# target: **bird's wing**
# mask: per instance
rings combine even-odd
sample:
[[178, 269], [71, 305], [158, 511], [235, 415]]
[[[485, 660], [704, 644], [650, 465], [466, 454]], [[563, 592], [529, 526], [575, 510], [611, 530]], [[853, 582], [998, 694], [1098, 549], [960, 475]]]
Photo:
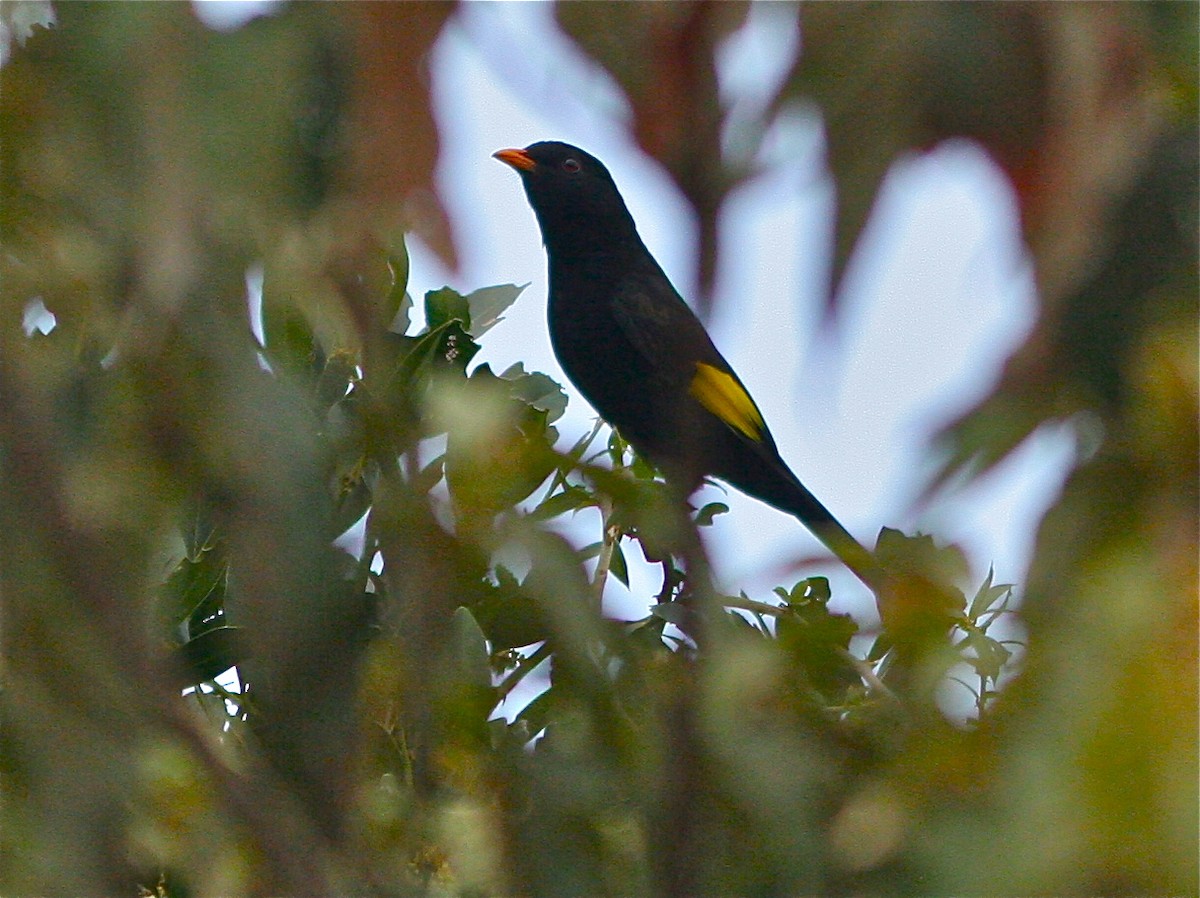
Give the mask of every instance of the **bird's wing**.
[[748, 440], [757, 443], [769, 438], [762, 415], [746, 389], [716, 348], [699, 320], [664, 277], [631, 278], [613, 293], [613, 316], [626, 338], [643, 358], [648, 369], [654, 371], [659, 383], [676, 393], [680, 402], [688, 394], [708, 411]]
[[630, 277], [614, 291], [612, 301], [613, 316], [622, 333], [650, 368], [667, 372], [679, 372], [698, 358], [711, 343], [699, 322], [664, 277], [660, 279]]

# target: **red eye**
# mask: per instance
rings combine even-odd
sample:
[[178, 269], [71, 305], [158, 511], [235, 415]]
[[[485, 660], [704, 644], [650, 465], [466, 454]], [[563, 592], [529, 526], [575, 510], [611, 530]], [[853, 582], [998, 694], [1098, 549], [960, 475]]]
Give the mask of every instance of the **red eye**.
[[581, 169], [581, 164], [576, 158], [567, 158], [562, 163], [563, 170], [572, 174], [579, 172]]

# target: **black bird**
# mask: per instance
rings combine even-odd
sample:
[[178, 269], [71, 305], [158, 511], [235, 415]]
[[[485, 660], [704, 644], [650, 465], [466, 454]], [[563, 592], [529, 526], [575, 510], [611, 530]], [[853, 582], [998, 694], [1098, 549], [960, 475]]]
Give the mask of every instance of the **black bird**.
[[502, 149], [493, 155], [517, 171], [542, 231], [549, 267], [549, 330], [554, 351], [565, 373], [601, 416], [687, 496], [709, 475], [798, 518], [869, 587], [880, 582], [873, 558], [799, 480], [784, 461], [756, 403], [642, 241], [615, 182], [603, 163], [585, 151], [561, 142], [537, 142], [523, 149]]

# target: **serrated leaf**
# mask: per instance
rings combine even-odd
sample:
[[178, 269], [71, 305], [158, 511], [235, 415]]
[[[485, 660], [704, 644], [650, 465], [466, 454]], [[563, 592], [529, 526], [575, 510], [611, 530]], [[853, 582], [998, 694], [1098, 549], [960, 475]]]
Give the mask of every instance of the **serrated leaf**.
[[481, 288], [474, 291], [465, 297], [468, 305], [471, 325], [467, 330], [469, 334], [477, 339], [502, 320], [502, 313], [513, 304], [520, 295], [530, 284], [521, 285], [505, 284]]
[[522, 363], [518, 362], [501, 373], [500, 378], [510, 383], [510, 395], [533, 407], [546, 412], [548, 423], [557, 420], [565, 411], [568, 401], [567, 396], [561, 385], [543, 373], [537, 372], [525, 372]]
[[445, 286], [439, 290], [427, 292], [425, 296], [425, 311], [427, 330], [433, 332], [454, 321], [460, 322], [463, 330], [469, 333], [471, 322], [470, 308], [466, 297], [449, 287]]

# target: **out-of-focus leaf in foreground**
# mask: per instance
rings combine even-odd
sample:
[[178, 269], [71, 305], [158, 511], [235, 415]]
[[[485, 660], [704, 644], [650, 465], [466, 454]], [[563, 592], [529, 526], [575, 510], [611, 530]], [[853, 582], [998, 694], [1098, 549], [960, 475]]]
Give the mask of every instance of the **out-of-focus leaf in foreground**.
[[[957, 548], [883, 528], [876, 556], [903, 588], [880, 598], [882, 622], [852, 620], [823, 569], [759, 598], [717, 582], [701, 541], [724, 503], [689, 510], [624, 439], [601, 424], [560, 448], [563, 388], [512, 358], [498, 374], [476, 359], [522, 289], [507, 283], [466, 291], [411, 282], [406, 239], [419, 238], [452, 263], [451, 230], [432, 187], [438, 144], [427, 56], [455, 9], [441, 4], [287, 4], [226, 33], [204, 29], [187, 4], [58, 4], [56, 24], [10, 47], [0, 77], [0, 893], [331, 895], [1195, 894], [1197, 472], [1195, 6], [1185, 5], [805, 5], [801, 49], [774, 103], [748, 117], [730, 116], [717, 85], [723, 44], [749, 14], [741, 3], [561, 5], [558, 21], [626, 91], [636, 140], [667, 167], [701, 216], [701, 263], [712, 272], [718, 206], [758, 163], [763, 136], [796, 102], [820, 108], [839, 205], [836, 280], [891, 160], [949, 137], [977, 139], [1012, 178], [1041, 291], [1040, 322], [992, 395], [949, 432], [947, 472], [988, 468], [1043, 421], [1066, 418], [1082, 437], [1075, 467], [1040, 529], [1028, 587], [974, 580]], [[613, 620], [611, 600], [622, 589], [649, 609], [637, 620]]]

